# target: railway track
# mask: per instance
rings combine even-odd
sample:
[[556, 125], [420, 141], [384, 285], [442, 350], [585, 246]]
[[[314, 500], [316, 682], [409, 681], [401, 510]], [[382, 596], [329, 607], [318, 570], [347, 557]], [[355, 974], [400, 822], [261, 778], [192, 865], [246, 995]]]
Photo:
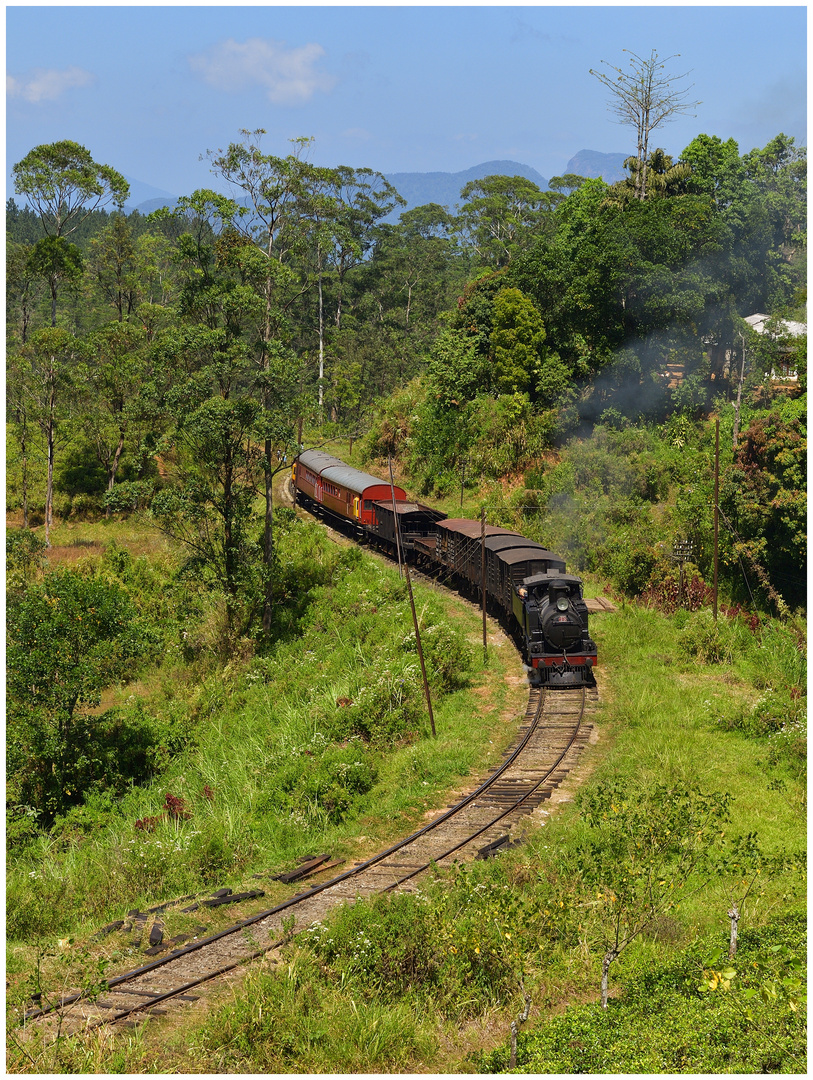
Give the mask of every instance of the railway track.
[[292, 933], [324, 919], [335, 905], [398, 889], [416, 889], [419, 877], [433, 866], [442, 867], [494, 854], [511, 841], [513, 829], [553, 793], [577, 760], [579, 751], [588, 743], [592, 728], [584, 716], [597, 695], [596, 689], [564, 690], [531, 689], [526, 714], [513, 744], [502, 760], [474, 789], [423, 827], [378, 854], [268, 910], [260, 911], [220, 932], [184, 945], [149, 963], [108, 980], [100, 995], [89, 998], [78, 992], [62, 996], [58, 1001], [27, 1011], [23, 1030], [36, 1031], [45, 1037], [88, 1030], [106, 1024], [133, 1025], [150, 1016], [160, 1016], [197, 1000], [206, 987], [255, 959], [279, 948]]

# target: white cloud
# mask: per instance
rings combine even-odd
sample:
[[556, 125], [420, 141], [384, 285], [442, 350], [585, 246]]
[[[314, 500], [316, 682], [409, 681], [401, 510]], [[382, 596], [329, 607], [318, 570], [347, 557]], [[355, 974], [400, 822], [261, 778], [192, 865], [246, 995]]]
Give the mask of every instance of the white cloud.
[[270, 101], [276, 104], [294, 104], [307, 101], [318, 91], [329, 91], [335, 83], [334, 78], [315, 70], [315, 65], [324, 54], [324, 48], [314, 43], [287, 50], [285, 44], [265, 39], [251, 38], [241, 44], [231, 39], [219, 43], [205, 53], [189, 56], [191, 70], [200, 73], [208, 84], [220, 90], [237, 91], [256, 85], [264, 87]]
[[56, 100], [67, 90], [88, 85], [95, 79], [92, 74], [76, 66], [62, 70], [37, 68], [19, 78], [11, 75], [7, 75], [7, 94], [9, 98], [21, 98], [31, 103]]

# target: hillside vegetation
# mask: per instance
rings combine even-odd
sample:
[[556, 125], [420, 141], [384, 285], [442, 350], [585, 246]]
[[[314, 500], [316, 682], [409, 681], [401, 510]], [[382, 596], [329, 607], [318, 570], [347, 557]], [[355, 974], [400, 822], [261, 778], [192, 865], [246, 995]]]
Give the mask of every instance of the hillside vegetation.
[[[302, 142], [287, 158], [263, 153], [257, 131], [210, 160], [219, 181], [234, 183], [249, 212], [217, 191], [198, 191], [148, 218], [116, 212], [125, 181], [72, 142], [36, 148], [14, 168], [18, 195], [40, 192], [39, 212], [10, 200], [7, 209], [7, 953], [10, 1071], [439, 1072], [799, 1072], [804, 1066], [806, 647], [806, 415], [805, 150], [783, 135], [743, 155], [732, 141], [699, 134], [676, 162], [654, 150], [646, 199], [634, 175], [614, 186], [579, 177], [555, 178], [545, 193], [523, 177], [490, 177], [465, 186], [457, 217], [431, 204], [386, 223], [400, 197], [369, 169], [315, 169]], [[405, 490], [454, 516], [480, 516], [542, 542], [616, 606], [590, 623], [599, 648], [599, 737], [580, 785], [511, 852], [426, 882], [419, 893], [359, 905], [291, 938], [278, 965], [259, 965], [242, 987], [177, 1037], [156, 1027], [120, 1043], [106, 1035], [23, 1049], [14, 1032], [27, 998], [133, 964], [126, 947], [93, 934], [129, 909], [224, 885], [244, 889], [317, 848], [347, 859], [377, 850], [490, 766], [511, 740], [524, 706], [519, 658], [496, 633], [484, 662], [478, 613], [444, 591], [420, 586], [416, 594], [439, 737], [429, 734], [409, 606], [397, 568], [335, 537], [286, 502], [283, 487], [298, 449], [315, 445], [384, 476], [390, 460]], [[48, 198], [57, 176], [74, 184], [72, 203]], [[717, 617], [712, 613], [717, 505]], [[760, 333], [744, 318], [770, 316]]]

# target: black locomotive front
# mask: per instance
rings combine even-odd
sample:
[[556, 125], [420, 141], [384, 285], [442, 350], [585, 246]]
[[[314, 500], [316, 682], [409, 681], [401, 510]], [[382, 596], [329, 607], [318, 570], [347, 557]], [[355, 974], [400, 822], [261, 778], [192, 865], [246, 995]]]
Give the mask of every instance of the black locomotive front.
[[532, 682], [554, 686], [578, 686], [595, 684], [593, 670], [597, 657], [597, 644], [589, 637], [587, 608], [583, 599], [581, 579], [572, 575], [550, 572], [527, 578], [516, 590], [513, 607], [520, 628]]

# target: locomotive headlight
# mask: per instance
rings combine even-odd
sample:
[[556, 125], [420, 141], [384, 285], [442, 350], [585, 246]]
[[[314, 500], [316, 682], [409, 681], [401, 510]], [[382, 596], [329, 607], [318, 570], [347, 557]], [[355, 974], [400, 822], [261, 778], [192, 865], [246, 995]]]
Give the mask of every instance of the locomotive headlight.
[[557, 599], [556, 604], [557, 609], [561, 612], [564, 612], [568, 610], [569, 602], [567, 598], [562, 596]]

